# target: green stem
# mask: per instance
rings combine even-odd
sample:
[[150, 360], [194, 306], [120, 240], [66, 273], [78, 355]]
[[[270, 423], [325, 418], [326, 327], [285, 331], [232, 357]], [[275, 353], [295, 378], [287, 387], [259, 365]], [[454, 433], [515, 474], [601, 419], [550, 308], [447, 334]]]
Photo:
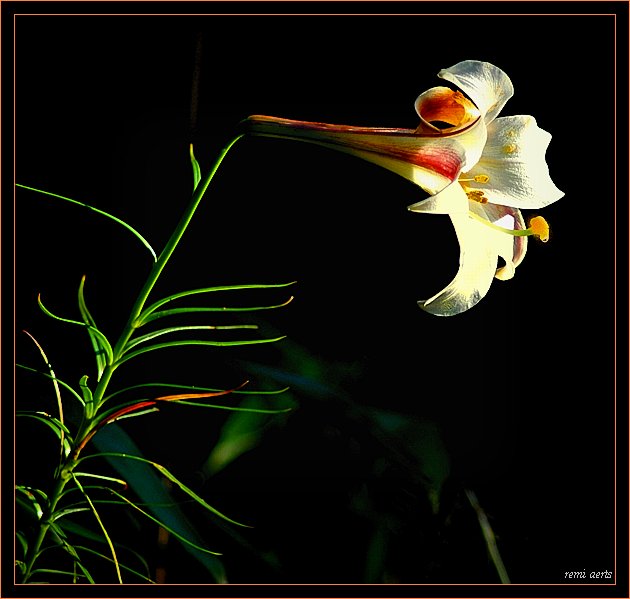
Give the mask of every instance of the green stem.
[[510, 580], [497, 546], [495, 535], [485, 512], [479, 503], [475, 493], [471, 490], [465, 488], [465, 493], [472, 507], [475, 511], [487, 546], [488, 552], [502, 584], [511, 584]]
[[137, 326], [137, 321], [153, 288], [187, 228], [206, 190], [223, 160], [231, 148], [243, 135], [238, 135], [229, 142], [221, 151], [213, 167], [205, 179], [200, 182], [195, 189], [190, 203], [173, 233], [156, 261], [153, 265], [146, 281], [140, 292], [132, 309], [131, 314], [113, 350], [113, 364], [106, 368], [94, 393], [94, 399], [97, 409], [100, 405], [108, 384], [120, 358], [126, 349], [128, 342]]
[[39, 528], [38, 535], [33, 544], [29, 546], [28, 553], [25, 560], [26, 564], [25, 570], [22, 579], [22, 583], [26, 583], [30, 577], [34, 565], [40, 553], [41, 548], [51, 524], [51, 520], [57, 504], [69, 479], [70, 478], [60, 474], [67, 471], [60, 469], [57, 480], [57, 484], [50, 498], [49, 504], [41, 518]]

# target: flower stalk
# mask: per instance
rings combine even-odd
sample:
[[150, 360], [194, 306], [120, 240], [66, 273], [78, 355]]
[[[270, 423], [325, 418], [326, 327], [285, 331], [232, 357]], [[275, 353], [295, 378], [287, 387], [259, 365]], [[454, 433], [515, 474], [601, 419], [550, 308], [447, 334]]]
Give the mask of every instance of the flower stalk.
[[[243, 135], [239, 135], [231, 140], [221, 151], [214, 165], [204, 180], [199, 183], [195, 188], [190, 202], [180, 221], [154, 264], [144, 285], [140, 292], [132, 309], [131, 314], [114, 348], [114, 362], [112, 366], [115, 370], [117, 360], [121, 357], [131, 336], [138, 325], [138, 319], [150, 294], [163, 270], [173, 253], [192, 219], [203, 196], [226, 155], [233, 146]], [[104, 395], [104, 389], [100, 390], [98, 386], [95, 392], [95, 399], [98, 406]]]

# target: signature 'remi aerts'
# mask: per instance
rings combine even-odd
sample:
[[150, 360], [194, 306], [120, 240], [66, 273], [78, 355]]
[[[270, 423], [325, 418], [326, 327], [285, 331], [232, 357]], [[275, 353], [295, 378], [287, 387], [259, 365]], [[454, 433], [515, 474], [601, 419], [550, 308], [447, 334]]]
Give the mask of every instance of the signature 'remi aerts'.
[[[526, 227], [520, 209], [541, 209], [564, 196], [551, 179], [544, 156], [552, 136], [540, 128], [532, 116], [496, 117], [514, 92], [510, 79], [502, 70], [487, 62], [467, 60], [439, 72], [438, 76], [458, 88], [434, 87], [421, 94], [414, 104], [421, 123], [415, 130], [406, 129], [361, 127], [301, 121], [258, 115], [249, 116], [243, 123], [246, 133], [311, 142], [357, 156], [401, 175], [429, 193], [429, 197], [408, 207], [413, 212], [447, 214], [451, 218], [460, 246], [459, 270], [451, 283], [431, 298], [419, 301], [419, 306], [432, 314], [450, 316], [468, 310], [487, 294], [493, 279], [509, 280], [525, 256], [528, 236], [533, 235], [546, 242], [550, 228], [542, 216], [534, 216]], [[499, 256], [506, 263], [497, 268]]]

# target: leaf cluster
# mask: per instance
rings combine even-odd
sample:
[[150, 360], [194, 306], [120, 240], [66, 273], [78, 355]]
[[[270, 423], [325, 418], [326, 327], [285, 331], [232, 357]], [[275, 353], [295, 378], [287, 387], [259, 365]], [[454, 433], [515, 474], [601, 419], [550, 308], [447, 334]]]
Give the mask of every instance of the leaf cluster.
[[[194, 296], [214, 297], [225, 292], [281, 289], [293, 284], [252, 284], [208, 287], [185, 290], [159, 299], [147, 306], [147, 300], [160, 274], [187, 226], [229, 144], [202, 185], [200, 168], [191, 149], [194, 188], [191, 205], [162, 252], [158, 255], [143, 236], [121, 219], [87, 204], [45, 191], [22, 185], [18, 187], [84, 207], [110, 219], [133, 234], [152, 255], [153, 265], [146, 282], [117, 341], [111, 341], [96, 321], [88, 307], [85, 291], [86, 277], [82, 276], [77, 293], [77, 318], [58, 315], [38, 297], [38, 305], [45, 315], [66, 326], [83, 328], [89, 339], [95, 376], [83, 374], [75, 385], [57, 376], [41, 344], [29, 333], [25, 332], [37, 348], [46, 369], [18, 363], [18, 368], [49, 380], [55, 397], [56, 414], [52, 415], [41, 410], [19, 411], [16, 416], [44, 426], [52, 434], [58, 451], [51, 489], [46, 490], [20, 482], [15, 488], [19, 517], [16, 568], [21, 582], [97, 582], [104, 565], [117, 582], [153, 582], [147, 560], [135, 551], [116, 542], [110, 526], [114, 509], [140, 515], [180, 541], [194, 556], [205, 564], [217, 581], [223, 581], [225, 574], [214, 549], [207, 548], [186, 519], [164, 482], [186, 499], [213, 516], [235, 526], [246, 526], [221, 512], [164, 466], [143, 456], [132, 440], [116, 423], [124, 419], [139, 417], [157, 411], [166, 403], [199, 408], [272, 415], [290, 411], [291, 407], [274, 408], [216, 402], [214, 398], [244, 395], [279, 395], [286, 389], [258, 391], [245, 388], [247, 381], [230, 390], [167, 382], [140, 383], [116, 389], [112, 384], [118, 367], [151, 352], [188, 346], [228, 347], [274, 343], [281, 340], [281, 336], [270, 338], [251, 336], [256, 324], [214, 324], [196, 321], [169, 326], [161, 324], [173, 317], [198, 319], [213, 313], [252, 312], [286, 306], [293, 298], [267, 305], [233, 306], [224, 304], [197, 306], [186, 305], [185, 301]], [[102, 473], [92, 465], [98, 462], [107, 462], [117, 476]], [[226, 330], [249, 334], [227, 340], [218, 336]], [[68, 418], [68, 400], [80, 415], [79, 421]], [[90, 443], [97, 433], [109, 430], [97, 443]], [[117, 443], [108, 445], [113, 433]], [[92, 452], [84, 453], [89, 443]]]

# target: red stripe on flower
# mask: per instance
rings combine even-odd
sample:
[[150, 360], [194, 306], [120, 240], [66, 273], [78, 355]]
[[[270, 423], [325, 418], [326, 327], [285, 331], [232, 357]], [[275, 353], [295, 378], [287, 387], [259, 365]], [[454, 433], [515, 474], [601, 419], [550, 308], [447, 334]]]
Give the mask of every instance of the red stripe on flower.
[[358, 152], [369, 152], [432, 171], [447, 178], [452, 181], [457, 177], [461, 169], [462, 157], [451, 145], [450, 135], [437, 132], [418, 134], [415, 130], [361, 127], [292, 120], [260, 115], [249, 116], [244, 123], [255, 133], [312, 142]]
[[411, 150], [403, 150], [389, 149], [387, 153], [381, 152], [377, 152], [379, 153], [425, 169], [430, 170], [447, 178], [451, 181], [455, 180], [459, 174], [462, 164], [462, 160], [459, 154], [451, 149], [447, 148], [429, 147], [422, 147]]

